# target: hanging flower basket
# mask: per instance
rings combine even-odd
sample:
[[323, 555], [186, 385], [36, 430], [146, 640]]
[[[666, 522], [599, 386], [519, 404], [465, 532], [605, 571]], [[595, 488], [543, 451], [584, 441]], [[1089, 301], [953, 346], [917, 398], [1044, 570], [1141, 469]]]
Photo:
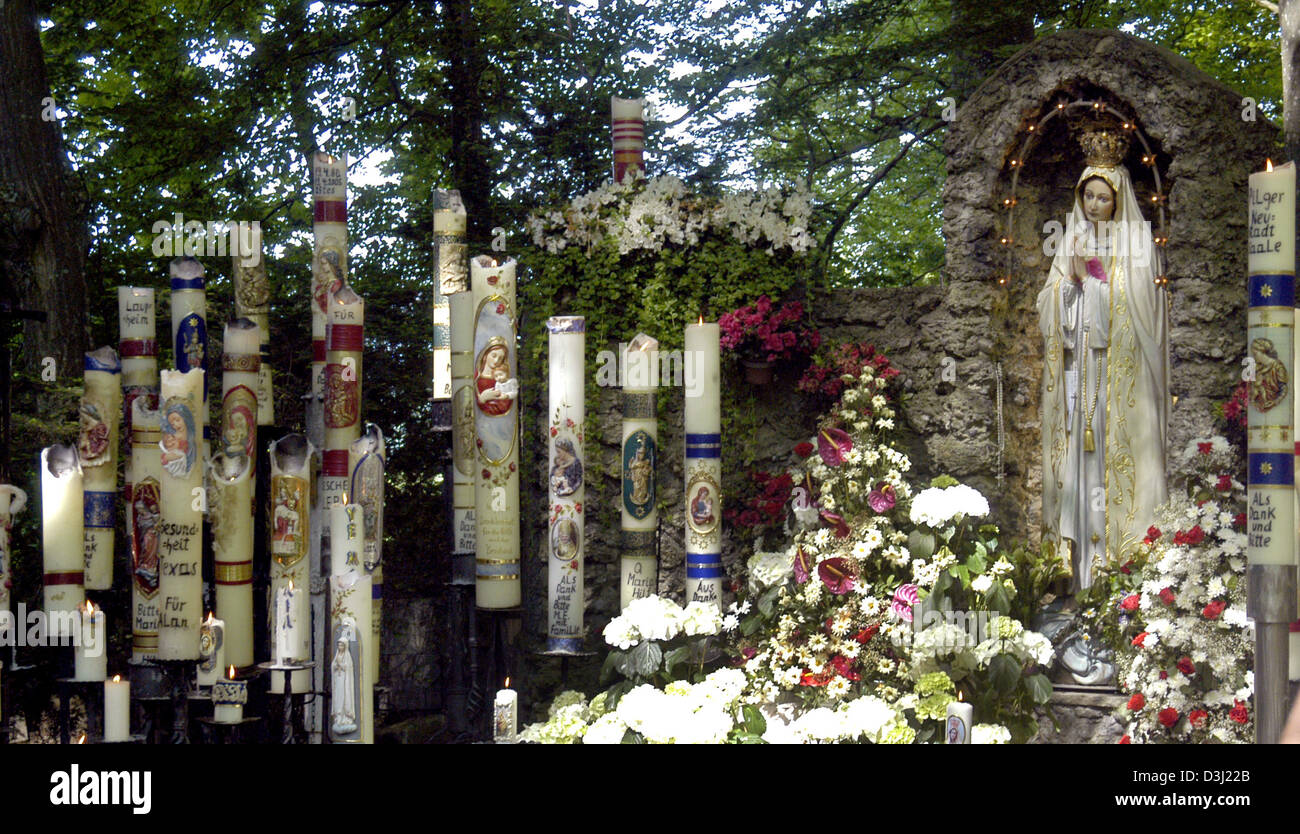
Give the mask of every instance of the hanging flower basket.
[[752, 385], [771, 384], [773, 377], [772, 365], [777, 362], [788, 362], [809, 355], [820, 343], [820, 334], [803, 322], [804, 310], [799, 302], [790, 302], [777, 308], [766, 295], [759, 297], [755, 303], [725, 314], [719, 318], [721, 348], [737, 357], [744, 367], [746, 380]]
[[769, 385], [773, 380], [773, 362], [742, 359], [742, 363], [746, 382], [753, 386]]

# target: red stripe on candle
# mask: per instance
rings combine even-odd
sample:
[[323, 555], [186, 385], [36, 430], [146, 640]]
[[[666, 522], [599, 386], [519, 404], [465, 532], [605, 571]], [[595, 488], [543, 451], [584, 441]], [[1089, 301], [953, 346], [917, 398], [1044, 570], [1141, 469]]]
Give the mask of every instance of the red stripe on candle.
[[334, 200], [316, 199], [314, 206], [314, 222], [346, 222], [347, 218], [346, 202], [342, 200]]
[[317, 339], [312, 341], [312, 362], [326, 362], [326, 347], [324, 339]]
[[84, 570], [82, 571], [52, 572], [44, 572], [44, 586], [70, 585], [80, 585], [84, 584]]
[[325, 450], [322, 455], [322, 474], [327, 476], [344, 477], [348, 476], [349, 451], [345, 450]]
[[616, 127], [620, 125], [634, 125], [639, 127], [644, 125], [644, 119], [637, 119], [612, 119], [612, 125]]
[[142, 357], [156, 357], [158, 353], [158, 342], [153, 339], [132, 339], [119, 341], [119, 354], [121, 358]]
[[332, 324], [329, 329], [329, 350], [350, 352], [361, 351], [363, 347], [364, 325]]

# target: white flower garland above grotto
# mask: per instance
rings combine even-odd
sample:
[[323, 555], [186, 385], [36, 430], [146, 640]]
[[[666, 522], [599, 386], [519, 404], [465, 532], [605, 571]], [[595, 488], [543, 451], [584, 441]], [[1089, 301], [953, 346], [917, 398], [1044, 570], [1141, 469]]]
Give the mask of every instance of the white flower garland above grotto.
[[691, 195], [682, 179], [668, 175], [651, 178], [626, 178], [622, 184], [609, 181], [592, 191], [575, 198], [567, 207], [534, 213], [525, 221], [535, 245], [554, 255], [573, 245], [589, 249], [609, 238], [614, 241], [621, 256], [639, 250], [658, 252], [666, 245], [695, 246], [706, 233], [728, 234], [743, 244], [756, 246], [766, 240], [769, 254], [784, 248], [800, 255], [816, 245], [809, 231], [812, 215], [812, 195], [807, 185], [801, 180], [786, 188], [772, 186], [747, 192], [730, 193], [718, 200]]

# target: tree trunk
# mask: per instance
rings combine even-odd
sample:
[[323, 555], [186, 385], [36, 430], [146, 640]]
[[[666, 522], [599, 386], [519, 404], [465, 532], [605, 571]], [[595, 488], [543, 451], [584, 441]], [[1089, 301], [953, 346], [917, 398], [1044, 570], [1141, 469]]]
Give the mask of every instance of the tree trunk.
[[1281, 39], [1283, 95], [1283, 117], [1284, 135], [1287, 159], [1300, 162], [1300, 86], [1300, 52], [1297, 48], [1300, 43], [1300, 0], [1280, 0], [1278, 17], [1280, 25]]
[[449, 131], [451, 144], [450, 161], [453, 188], [458, 189], [466, 206], [469, 240], [486, 240], [492, 225], [487, 215], [492, 177], [482, 133], [485, 120], [482, 81], [487, 64], [482, 41], [479, 35], [472, 0], [447, 0], [442, 4], [444, 35], [449, 66], [447, 71], [448, 97], [450, 108]]
[[88, 243], [85, 193], [77, 184], [65, 154], [58, 122], [54, 118], [36, 13], [31, 0], [0, 1], [0, 297], [23, 308], [45, 311], [47, 322], [26, 322], [20, 368], [38, 374], [46, 357], [54, 357], [59, 378], [79, 376], [88, 339], [85, 267]]

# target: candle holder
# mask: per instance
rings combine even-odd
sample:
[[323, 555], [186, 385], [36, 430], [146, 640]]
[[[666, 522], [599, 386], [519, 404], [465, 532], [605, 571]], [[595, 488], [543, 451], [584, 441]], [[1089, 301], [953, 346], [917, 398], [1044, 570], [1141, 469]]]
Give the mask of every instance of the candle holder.
[[568, 689], [570, 662], [576, 660], [584, 661], [597, 656], [597, 652], [585, 650], [574, 652], [557, 651], [549, 650], [531, 652], [534, 657], [542, 658], [559, 659], [560, 663], [560, 689]]
[[256, 736], [250, 739], [249, 737], [263, 721], [261, 716], [245, 716], [237, 722], [223, 722], [211, 717], [200, 717], [198, 722], [202, 732], [202, 739], [204, 744], [245, 744], [254, 742], [258, 740]]
[[511, 648], [522, 629], [523, 608], [491, 609], [475, 606], [475, 613], [488, 615], [492, 634], [484, 676], [475, 679], [474, 688], [470, 694], [471, 717], [477, 718], [478, 738], [489, 740], [493, 738], [493, 709], [482, 709], [486, 701], [483, 693], [495, 693], [507, 678], [519, 680], [511, 671], [513, 658]]
[[293, 689], [293, 673], [314, 668], [315, 664], [311, 662], [301, 663], [261, 662], [257, 668], [273, 675], [278, 674], [282, 676], [282, 693], [270, 693], [267, 697], [278, 697], [280, 701], [280, 743], [285, 745], [300, 744], [305, 734], [305, 729], [300, 730], [300, 720], [307, 702], [314, 700], [314, 693], [307, 692], [295, 693]]
[[[190, 683], [197, 669], [197, 658], [184, 660], [162, 660], [154, 659], [147, 662], [158, 668], [166, 679], [172, 707], [172, 723], [168, 744], [190, 744], [189, 731], [189, 702], [192, 691]], [[161, 721], [156, 728], [157, 735], [162, 736], [162, 727]]]
[[87, 738], [98, 738], [103, 736], [102, 718], [103, 714], [103, 681], [86, 681], [73, 678], [58, 678], [56, 681], [59, 698], [58, 725], [60, 744], [71, 744], [71, 701], [74, 696], [80, 696], [86, 718], [86, 727], [85, 734]]

